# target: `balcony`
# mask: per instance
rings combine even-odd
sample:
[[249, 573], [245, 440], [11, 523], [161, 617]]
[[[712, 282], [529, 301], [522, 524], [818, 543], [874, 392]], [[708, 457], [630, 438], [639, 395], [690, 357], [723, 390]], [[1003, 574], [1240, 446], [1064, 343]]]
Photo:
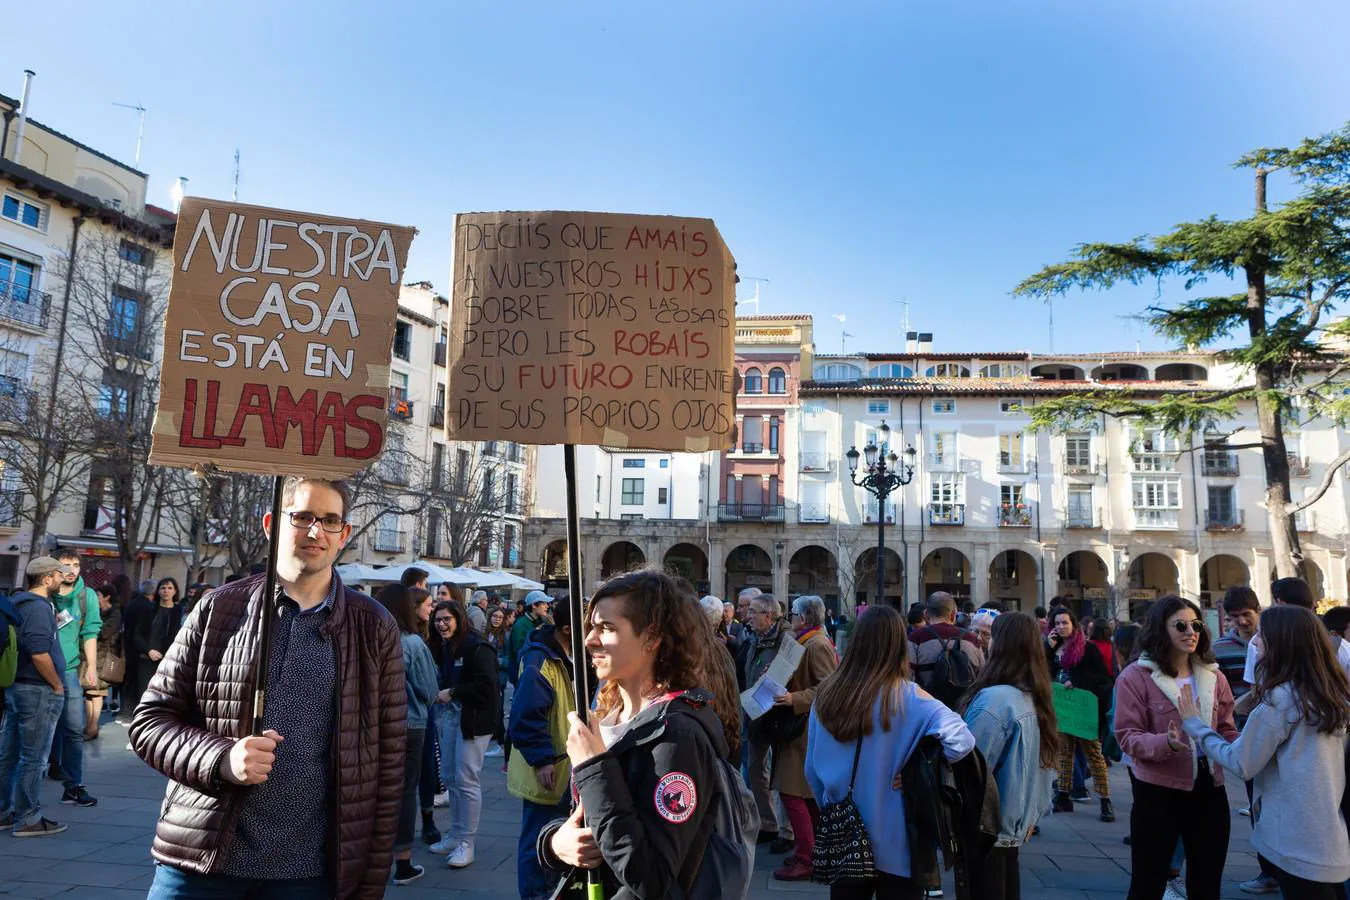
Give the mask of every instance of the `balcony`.
[[759, 454], [764, 452], [764, 447], [763, 443], [758, 443], [744, 442], [741, 447], [741, 452], [747, 454]]
[[434, 347], [434, 365], [444, 367], [447, 365], [448, 345], [443, 342], [438, 342]]
[[[864, 513], [864, 524], [876, 524], [878, 521], [879, 511], [877, 502], [873, 500], [868, 503]], [[886, 524], [894, 524], [897, 520], [896, 503], [887, 503], [885, 507], [885, 520]]]
[[1063, 474], [1081, 476], [1098, 474], [1098, 468], [1095, 460], [1090, 458], [1074, 457], [1076, 458], [1065, 457], [1062, 462]]
[[1202, 458], [1201, 470], [1203, 475], [1209, 477], [1235, 477], [1239, 475], [1239, 466], [1238, 457], [1235, 452], [1225, 451], [1220, 452], [1206, 451]]
[[389, 416], [409, 422], [413, 416], [413, 402], [407, 398], [407, 390], [403, 388], [391, 388], [388, 408]]
[[718, 505], [718, 520], [724, 522], [783, 522], [785, 518], [785, 508], [782, 504], [738, 503]]
[[1091, 509], [1071, 508], [1066, 512], [1064, 520], [1065, 527], [1071, 529], [1100, 529], [1100, 511]]
[[1005, 504], [1000, 506], [998, 523], [1000, 527], [1030, 527], [1033, 523], [1031, 504], [1021, 503], [1019, 504]]
[[833, 470], [833, 461], [828, 453], [811, 451], [801, 453], [801, 472], [824, 472]]
[[129, 358], [133, 357], [147, 362], [153, 360], [153, 351], [143, 332], [138, 329], [128, 334], [106, 334], [105, 338], [107, 349], [115, 353]]
[[1309, 476], [1310, 472], [1310, 462], [1308, 456], [1300, 457], [1298, 454], [1290, 453], [1287, 456], [1289, 471], [1291, 477], [1305, 478]]
[[964, 526], [965, 522], [966, 505], [957, 503], [930, 503], [929, 508], [929, 524], [933, 526]]
[[1176, 530], [1179, 526], [1179, 509], [1133, 508], [1134, 528], [1141, 530]]
[[931, 451], [928, 455], [928, 463], [931, 471], [951, 472], [958, 470], [958, 458], [956, 454], [951, 452], [937, 453]]
[[1205, 529], [1209, 532], [1235, 532], [1244, 530], [1244, 515], [1242, 510], [1215, 511], [1205, 510]]
[[376, 531], [373, 540], [373, 544], [375, 552], [399, 553], [403, 552], [406, 542], [406, 534], [401, 531]]
[[[0, 422], [14, 424], [23, 424], [28, 421], [30, 410], [30, 392], [23, 390], [17, 390], [11, 394], [0, 393]], [[5, 387], [5, 378], [0, 375], [0, 390]]]
[[34, 289], [26, 285], [0, 280], [0, 319], [30, 329], [40, 331], [47, 327], [50, 312], [51, 298], [49, 293]]
[[19, 490], [0, 490], [0, 527], [11, 528], [17, 528], [22, 523], [20, 518], [23, 506], [24, 494]]
[[408, 467], [403, 459], [385, 458], [379, 466], [378, 471], [381, 478], [388, 483], [407, 487], [410, 481]]
[[997, 466], [998, 473], [1015, 474], [1026, 474], [1028, 467], [1026, 460], [1008, 459], [1001, 456]]
[[1133, 472], [1175, 472], [1177, 468], [1176, 463], [1178, 454], [1172, 453], [1146, 452], [1132, 453]]
[[445, 408], [437, 406], [431, 410], [430, 421], [430, 427], [436, 428], [443, 427], [445, 422]]
[[826, 524], [831, 521], [829, 505], [824, 503], [803, 503], [798, 505], [798, 522], [804, 524]]

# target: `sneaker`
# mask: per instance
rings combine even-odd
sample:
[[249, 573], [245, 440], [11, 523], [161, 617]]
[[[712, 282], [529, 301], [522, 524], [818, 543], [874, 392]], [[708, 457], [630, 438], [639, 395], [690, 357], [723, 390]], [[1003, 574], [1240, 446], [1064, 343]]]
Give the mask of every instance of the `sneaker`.
[[65, 831], [69, 827], [42, 817], [38, 822], [31, 825], [13, 828], [13, 837], [20, 838], [55, 835]]
[[1115, 822], [1116, 818], [1111, 800], [1107, 798], [1100, 799], [1100, 821], [1105, 822]]
[[451, 852], [446, 861], [447, 865], [452, 868], [463, 868], [469, 866], [474, 862], [474, 847], [466, 841], [461, 841], [457, 847]]
[[461, 842], [458, 837], [446, 831], [441, 839], [430, 847], [430, 851], [439, 855], [447, 855], [456, 850]]
[[447, 790], [434, 795], [433, 804], [434, 808], [441, 808], [448, 807], [449, 803], [449, 795]]
[[1239, 815], [1250, 818], [1251, 816], [1251, 810], [1250, 806], [1241, 808], [1238, 812]]
[[1263, 873], [1252, 879], [1239, 885], [1239, 889], [1246, 893], [1257, 894], [1271, 894], [1280, 892], [1279, 886], [1274, 878]]
[[83, 786], [79, 786], [65, 790], [60, 801], [63, 805], [74, 805], [86, 808], [98, 805], [98, 800], [92, 797]]
[[812, 875], [812, 866], [793, 856], [788, 858], [784, 865], [772, 873], [774, 879], [784, 881], [809, 881]]
[[509, 774], [509, 766], [506, 762], [502, 764], [501, 769], [502, 774]]
[[1074, 806], [1072, 801], [1067, 793], [1056, 792], [1052, 806], [1053, 813], [1070, 812], [1074, 812]]
[[1085, 788], [1070, 792], [1070, 799], [1075, 802], [1088, 802], [1091, 800], [1091, 796]]
[[425, 868], [421, 866], [412, 864], [408, 861], [400, 860], [397, 862], [392, 882], [395, 885], [405, 885], [414, 882], [425, 874]]
[[1186, 900], [1187, 896], [1183, 880], [1178, 878], [1168, 881], [1162, 900]]
[[494, 744], [489, 747], [484, 754], [486, 758], [503, 757], [503, 747]]
[[942, 887], [929, 887], [924, 890], [924, 898], [941, 898], [944, 896]]

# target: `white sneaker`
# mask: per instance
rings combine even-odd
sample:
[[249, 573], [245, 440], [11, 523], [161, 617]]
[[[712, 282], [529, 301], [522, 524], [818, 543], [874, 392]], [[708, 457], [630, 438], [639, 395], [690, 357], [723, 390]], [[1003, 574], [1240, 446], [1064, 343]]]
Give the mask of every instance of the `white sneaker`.
[[1164, 895], [1163, 900], [1186, 900], [1187, 896], [1184, 879], [1180, 877], [1168, 881]]
[[503, 757], [503, 750], [500, 745], [492, 744], [485, 752], [485, 757]]
[[451, 854], [457, 849], [461, 842], [459, 838], [447, 832], [442, 839], [434, 844], [429, 848], [431, 852], [439, 855], [444, 854]]
[[449, 796], [448, 790], [434, 795], [433, 804], [435, 808], [441, 808], [448, 807], [449, 803]]
[[474, 847], [466, 841], [461, 841], [447, 859], [447, 865], [452, 868], [463, 868], [471, 865], [474, 861]]

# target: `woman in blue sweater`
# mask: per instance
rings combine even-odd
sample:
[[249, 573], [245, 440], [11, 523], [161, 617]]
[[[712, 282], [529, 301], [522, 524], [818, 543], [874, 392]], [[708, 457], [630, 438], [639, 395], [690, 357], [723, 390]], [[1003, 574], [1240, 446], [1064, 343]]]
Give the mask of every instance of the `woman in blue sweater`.
[[418, 615], [418, 605], [409, 589], [400, 584], [391, 584], [381, 589], [376, 598], [390, 613], [400, 627], [407, 693], [407, 726], [405, 780], [394, 847], [396, 863], [392, 882], [397, 885], [412, 883], [424, 874], [424, 868], [411, 864], [411, 853], [419, 804], [418, 789], [429, 706], [435, 701], [437, 691], [436, 667], [422, 634], [425, 623]]
[[919, 900], [925, 891], [911, 876], [909, 845], [898, 776], [913, 750], [923, 736], [937, 736], [950, 760], [962, 759], [976, 745], [972, 733], [960, 717], [909, 679], [908, 646], [904, 618], [893, 607], [873, 606], [861, 613], [850, 636], [849, 650], [839, 668], [819, 686], [810, 715], [805, 773], [814, 796], [821, 806], [840, 801], [848, 792], [855, 750], [861, 741], [861, 752], [853, 795], [873, 847], [876, 877], [866, 882], [831, 885], [831, 900]]
[[1011, 612], [998, 615], [993, 622], [989, 656], [967, 695], [964, 716], [999, 788], [1001, 819], [997, 841], [985, 864], [972, 872], [975, 894], [982, 900], [1018, 900], [1020, 896], [1019, 851], [1043, 812], [1057, 765], [1060, 740], [1053, 705], [1049, 670], [1038, 623], [1027, 613]]

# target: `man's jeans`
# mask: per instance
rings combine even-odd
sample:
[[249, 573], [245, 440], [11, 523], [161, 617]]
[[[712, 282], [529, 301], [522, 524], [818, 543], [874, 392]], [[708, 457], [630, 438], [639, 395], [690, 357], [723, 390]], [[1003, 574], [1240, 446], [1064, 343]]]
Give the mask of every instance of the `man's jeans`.
[[522, 813], [517, 857], [518, 890], [521, 900], [546, 900], [551, 897], [562, 874], [548, 871], [537, 861], [536, 844], [540, 833], [546, 825], [557, 819], [566, 818], [570, 813], [568, 802], [565, 796], [560, 803], [552, 806], [538, 804], [522, 799]]
[[62, 708], [63, 699], [49, 686], [17, 683], [5, 690], [5, 711], [3, 736], [0, 740], [0, 812], [12, 810], [16, 827], [36, 824], [40, 819], [40, 787], [48, 753]]
[[63, 676], [65, 695], [64, 708], [57, 727], [50, 754], [50, 763], [59, 767], [64, 787], [72, 789], [83, 785], [83, 755], [85, 719], [84, 689], [79, 680], [79, 672], [77, 668], [67, 670]]
[[334, 892], [325, 877], [302, 879], [272, 880], [245, 878], [222, 875], [205, 875], [189, 873], [166, 864], [157, 864], [154, 879], [146, 900], [329, 900]]

